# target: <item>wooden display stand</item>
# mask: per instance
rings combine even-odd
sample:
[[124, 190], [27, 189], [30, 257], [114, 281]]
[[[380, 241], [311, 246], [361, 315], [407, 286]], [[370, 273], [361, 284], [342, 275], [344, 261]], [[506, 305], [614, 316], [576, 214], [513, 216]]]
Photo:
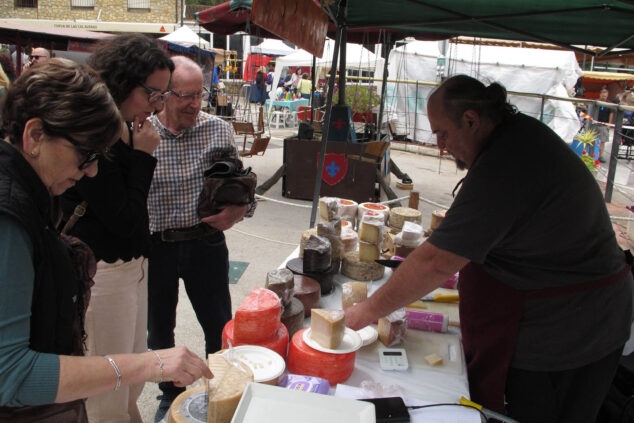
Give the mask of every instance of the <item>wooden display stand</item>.
[[[344, 198], [353, 200], [359, 203], [377, 201], [377, 160], [363, 160], [365, 155], [365, 143], [350, 143], [329, 141], [327, 145], [326, 153], [345, 153], [348, 158], [348, 168], [345, 177], [338, 183], [332, 186], [322, 181], [320, 195]], [[319, 163], [318, 158], [320, 151], [320, 141], [308, 140], [300, 140], [294, 137], [284, 139], [284, 149], [283, 153], [284, 169], [282, 192], [285, 197], [296, 199], [312, 200], [316, 175]]]

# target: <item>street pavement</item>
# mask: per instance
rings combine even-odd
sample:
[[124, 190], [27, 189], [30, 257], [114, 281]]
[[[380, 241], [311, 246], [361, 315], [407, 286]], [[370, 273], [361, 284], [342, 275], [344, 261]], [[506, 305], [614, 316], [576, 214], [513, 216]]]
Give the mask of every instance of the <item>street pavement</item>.
[[[301, 232], [309, 228], [311, 202], [282, 197], [282, 183], [281, 179], [265, 193], [264, 197], [296, 204], [303, 207], [287, 205], [264, 200], [259, 201], [254, 217], [244, 220], [231, 229], [225, 232], [231, 261], [247, 262], [248, 266], [237, 283], [230, 286], [233, 308], [233, 312], [255, 286], [264, 286], [267, 272], [276, 268], [290, 255], [299, 244]], [[458, 181], [464, 176], [465, 172], [457, 170], [452, 160], [438, 157], [437, 149], [409, 143], [392, 143], [391, 156], [400, 169], [412, 178], [415, 191], [419, 192], [421, 198], [419, 209], [422, 213], [422, 222], [425, 229], [429, 226], [431, 214], [438, 206], [426, 203], [424, 198], [448, 207], [452, 200], [451, 192]], [[177, 313], [176, 344], [186, 346], [202, 357], [204, 353], [204, 341], [203, 334], [181, 282]], [[251, 166], [261, 182], [270, 178], [282, 164], [283, 138], [296, 135], [297, 129], [271, 129], [272, 139], [264, 155], [244, 159], [245, 166]], [[161, 393], [155, 383], [147, 383], [139, 401], [139, 406], [144, 422], [152, 422], [158, 402], [155, 397]], [[399, 198], [407, 196], [410, 192], [395, 188], [396, 178], [392, 176], [390, 186]], [[632, 202], [619, 191], [615, 191], [615, 202], [628, 205]], [[623, 171], [630, 164], [625, 162], [617, 167]], [[242, 147], [242, 138], [236, 137], [237, 144]], [[625, 193], [632, 192], [624, 188]], [[407, 206], [407, 199], [402, 204]]]

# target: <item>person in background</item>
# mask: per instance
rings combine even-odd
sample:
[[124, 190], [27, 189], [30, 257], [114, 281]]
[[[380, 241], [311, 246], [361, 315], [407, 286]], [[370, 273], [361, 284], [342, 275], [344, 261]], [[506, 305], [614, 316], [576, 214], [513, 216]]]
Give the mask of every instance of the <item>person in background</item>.
[[304, 73], [301, 80], [298, 85], [298, 92], [301, 96], [301, 97], [306, 99], [310, 99], [310, 95], [312, 88], [312, 82], [309, 78], [309, 74], [308, 73]]
[[280, 86], [282, 87], [278, 87], [276, 91], [276, 98], [280, 98], [284, 99], [285, 98], [287, 93], [289, 93], [289, 88], [286, 86]]
[[28, 62], [23, 65], [22, 72], [34, 65], [48, 60], [52, 57], [51, 56], [50, 51], [45, 48], [41, 47], [37, 47], [32, 49], [31, 53], [28, 57]]
[[109, 146], [120, 134], [120, 114], [106, 86], [92, 69], [65, 59], [53, 59], [26, 72], [10, 86], [1, 113], [2, 131], [5, 137], [0, 143], [0, 287], [0, 422], [43, 421], [61, 423], [87, 423], [83, 398], [149, 381], [170, 380], [181, 386], [190, 384], [201, 376], [212, 377], [204, 361], [183, 347], [137, 354], [83, 357], [84, 315], [90, 295], [90, 251], [84, 247], [82, 256], [70, 252], [66, 238], [61, 238], [55, 229], [53, 199], [86, 176], [93, 177], [98, 173], [97, 159], [105, 154]]
[[9, 78], [1, 67], [0, 68], [0, 98], [1, 98], [5, 95], [8, 88], [10, 84], [10, 82]]
[[[147, 257], [151, 246], [148, 221], [147, 198], [156, 163], [152, 154], [161, 140], [151, 123], [146, 120], [150, 115], [161, 110], [169, 94], [169, 86], [173, 63], [164, 50], [152, 39], [140, 34], [129, 34], [111, 38], [100, 42], [87, 61], [103, 78], [120, 110], [122, 119], [119, 124], [120, 138], [110, 147], [108, 159], [99, 161], [100, 171], [98, 175], [81, 181], [64, 195], [61, 202], [66, 222], [78, 212], [77, 207], [86, 201], [85, 214], [79, 218], [70, 233], [86, 242], [93, 250], [98, 261], [91, 302], [88, 308], [86, 324], [88, 355], [98, 355], [147, 351]], [[142, 422], [136, 403], [144, 384], [136, 384], [88, 400], [87, 407], [91, 422]]]
[[[178, 299], [179, 279], [183, 280], [187, 293], [204, 333], [206, 355], [221, 349], [222, 330], [231, 317], [231, 302], [228, 284], [229, 263], [227, 246], [223, 232], [246, 216], [251, 217], [256, 205], [228, 206], [219, 213], [202, 219], [197, 214], [197, 199], [203, 187], [204, 173], [215, 160], [239, 157], [231, 126], [221, 119], [201, 111], [201, 101], [203, 76], [200, 67], [194, 61], [182, 56], [174, 56], [175, 69], [172, 78], [172, 94], [166, 102], [164, 109], [150, 118], [161, 136], [161, 142], [154, 154], [158, 162], [150, 190], [148, 203], [153, 246], [149, 262], [148, 346], [153, 349], [174, 345], [174, 332]], [[162, 420], [173, 400], [185, 389], [168, 382], [159, 384], [162, 394], [154, 421]]]
[[266, 91], [265, 75], [262, 71], [258, 71], [256, 75], [255, 84], [251, 86], [250, 95], [250, 103], [256, 103], [262, 105], [265, 103], [267, 98]]
[[275, 69], [274, 65], [270, 64], [269, 63], [268, 70], [266, 77], [266, 80], [267, 92], [270, 92], [272, 89], [274, 78], [274, 69]]
[[[589, 108], [589, 115], [593, 118], [593, 122], [591, 126], [598, 134], [598, 138], [597, 140], [599, 148], [598, 155], [600, 161], [605, 161], [601, 159], [604, 149], [605, 143], [610, 141], [610, 132], [609, 128], [606, 124], [612, 124], [614, 117], [614, 110], [602, 105], [591, 104]], [[602, 102], [611, 102], [608, 98], [609, 92], [607, 88], [601, 88], [598, 100]], [[589, 153], [590, 154], [597, 153], [594, 145]]]
[[[609, 389], [630, 331], [632, 315], [632, 275], [629, 261], [617, 243], [601, 190], [587, 167], [564, 141], [540, 121], [520, 113], [507, 102], [506, 90], [496, 82], [488, 86], [468, 76], [460, 75], [447, 79], [427, 100], [428, 119], [439, 146], [453, 155], [459, 168], [469, 169], [460, 189], [441, 224], [423, 244], [411, 253], [382, 287], [366, 300], [346, 310], [346, 323], [353, 329], [359, 329], [399, 308], [409, 304], [438, 287], [459, 271], [460, 321], [471, 399], [489, 409], [507, 414], [522, 423], [593, 422]], [[536, 173], [533, 151], [541, 151], [540, 170]]]
[[0, 66], [9, 79], [10, 83], [14, 81], [16, 78], [15, 68], [11, 59], [10, 55], [7, 53], [0, 53]]
[[285, 86], [288, 86], [291, 93], [293, 94], [297, 93], [297, 87], [301, 79], [302, 72], [302, 68], [298, 67], [295, 72], [292, 73], [290, 79], [289, 79], [285, 82]]

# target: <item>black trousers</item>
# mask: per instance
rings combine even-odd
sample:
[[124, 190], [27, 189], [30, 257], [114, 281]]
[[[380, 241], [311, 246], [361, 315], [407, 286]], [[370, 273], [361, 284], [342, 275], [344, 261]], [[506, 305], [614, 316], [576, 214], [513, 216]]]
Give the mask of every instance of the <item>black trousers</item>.
[[620, 360], [622, 351], [622, 347], [597, 361], [579, 368], [564, 371], [544, 372], [536, 372], [510, 368], [507, 379], [506, 396], [508, 415], [522, 423], [595, 423], [597, 415], [611, 385]]
[[[207, 237], [191, 241], [165, 242], [153, 236], [153, 246], [148, 265], [148, 347], [152, 349], [163, 349], [175, 346], [174, 331], [176, 323], [176, 308], [178, 300], [179, 278], [183, 279], [186, 291], [205, 336], [206, 355], [221, 350], [222, 329], [231, 318], [231, 302], [228, 284], [228, 275], [229, 267], [227, 246], [223, 232], [217, 232]], [[185, 388], [177, 388], [171, 383], [165, 382], [158, 385], [165, 394], [174, 394], [182, 392]]]

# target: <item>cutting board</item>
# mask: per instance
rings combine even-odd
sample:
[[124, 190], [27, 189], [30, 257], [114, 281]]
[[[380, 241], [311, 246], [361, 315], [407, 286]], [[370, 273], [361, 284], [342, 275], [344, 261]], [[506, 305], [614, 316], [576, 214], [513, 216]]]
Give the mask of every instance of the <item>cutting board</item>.
[[[394, 346], [393, 348], [402, 348], [406, 349], [409, 366], [430, 370], [455, 374], [461, 374], [464, 372], [463, 357], [460, 341], [457, 335], [428, 332], [408, 329], [405, 341], [399, 345]], [[379, 363], [378, 349], [386, 348], [381, 341], [377, 341], [357, 351], [357, 357], [361, 357], [365, 360], [376, 364], [378, 369]], [[442, 365], [430, 366], [424, 359], [424, 357], [434, 352], [444, 359]]]

